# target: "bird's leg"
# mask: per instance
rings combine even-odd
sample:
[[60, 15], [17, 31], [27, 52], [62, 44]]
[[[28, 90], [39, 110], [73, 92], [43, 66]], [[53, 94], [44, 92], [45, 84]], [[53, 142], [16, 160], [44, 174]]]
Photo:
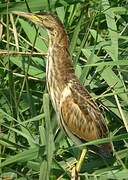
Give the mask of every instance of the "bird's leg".
[[81, 167], [87, 152], [87, 149], [83, 149], [79, 159], [76, 165], [76, 172], [79, 173], [81, 169]]

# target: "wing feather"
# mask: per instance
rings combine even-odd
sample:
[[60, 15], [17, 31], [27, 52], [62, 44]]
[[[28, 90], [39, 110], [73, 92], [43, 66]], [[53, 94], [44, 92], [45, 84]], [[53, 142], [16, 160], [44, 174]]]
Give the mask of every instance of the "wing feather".
[[[61, 116], [61, 120], [64, 125], [63, 125], [64, 127], [65, 125], [69, 132], [83, 140], [88, 141], [93, 140], [104, 137], [107, 135], [107, 131], [108, 131], [105, 123], [104, 122], [103, 117], [97, 105], [92, 99], [92, 98], [89, 94], [82, 86], [78, 86], [77, 82], [75, 87], [71, 85], [70, 84], [62, 94], [62, 99], [60, 104]], [[76, 88], [79, 87], [79, 89]]]

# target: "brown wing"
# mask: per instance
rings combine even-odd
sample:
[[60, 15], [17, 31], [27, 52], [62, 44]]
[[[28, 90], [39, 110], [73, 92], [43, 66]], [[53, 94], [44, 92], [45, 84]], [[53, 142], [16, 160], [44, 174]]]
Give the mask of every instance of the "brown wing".
[[75, 85], [70, 86], [70, 87], [66, 96], [65, 95], [63, 96], [60, 109], [61, 109], [61, 117], [64, 124], [68, 130], [70, 132], [81, 139], [87, 141], [94, 140], [100, 138], [105, 137], [107, 133], [107, 128], [104, 122], [102, 114], [100, 112], [98, 107], [94, 101], [92, 101], [90, 96], [87, 91], [85, 91], [83, 87], [80, 85], [79, 87], [77, 83], [76, 85]]

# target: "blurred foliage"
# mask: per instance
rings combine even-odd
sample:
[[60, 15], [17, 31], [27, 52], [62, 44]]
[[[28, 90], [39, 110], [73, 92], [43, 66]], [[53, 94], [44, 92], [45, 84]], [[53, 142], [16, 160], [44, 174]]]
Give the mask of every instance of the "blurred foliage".
[[9, 13], [12, 11], [27, 11], [31, 12], [48, 11], [55, 13], [61, 19], [64, 24], [68, 34], [70, 44], [69, 49], [73, 59], [76, 74], [83, 84], [89, 91], [99, 104], [102, 110], [110, 131], [110, 138], [103, 139], [85, 144], [84, 145], [94, 144], [107, 142], [111, 139], [114, 144], [114, 150], [115, 160], [104, 160], [97, 155], [89, 151], [86, 156], [79, 175], [83, 179], [127, 179], [128, 169], [128, 145], [127, 141], [128, 137], [128, 64], [128, 2], [125, 0], [115, 0], [111, 1], [105, 0], [71, 0], [65, 0], [61, 1], [57, 0], [24, 0], [16, 0], [6, 1], [2, 0], [0, 3], [0, 11], [1, 15], [0, 24], [0, 82], [0, 128], [1, 132], [0, 137], [1, 166], [0, 173], [2, 179], [38, 179], [42, 180], [51, 179], [71, 179], [72, 169], [79, 158], [80, 152], [80, 148], [73, 144], [71, 140], [64, 136], [63, 132], [59, 129], [54, 111], [50, 102], [46, 87], [45, 74], [45, 67], [47, 59], [48, 37], [46, 31], [31, 24], [28, 21]]

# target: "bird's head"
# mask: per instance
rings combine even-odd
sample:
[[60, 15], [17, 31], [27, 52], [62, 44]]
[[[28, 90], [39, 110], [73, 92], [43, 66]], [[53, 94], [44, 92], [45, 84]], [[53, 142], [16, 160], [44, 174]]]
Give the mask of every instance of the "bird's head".
[[29, 20], [35, 24], [43, 28], [46, 28], [48, 30], [50, 39], [51, 42], [55, 40], [56, 43], [59, 42], [58, 44], [63, 46], [68, 46], [68, 42], [67, 33], [66, 33], [62, 23], [57, 16], [54, 15], [50, 13], [45, 12], [41, 13], [35, 13], [37, 14], [24, 12], [13, 11], [12, 13], [25, 18]]
[[42, 13], [38, 13], [36, 14], [24, 12], [13, 11], [12, 13], [25, 18], [31, 21], [35, 24], [37, 24], [37, 25], [47, 29], [47, 30], [51, 32], [59, 29], [63, 29], [63, 25], [59, 19], [54, 15], [49, 13], [44, 12]]

